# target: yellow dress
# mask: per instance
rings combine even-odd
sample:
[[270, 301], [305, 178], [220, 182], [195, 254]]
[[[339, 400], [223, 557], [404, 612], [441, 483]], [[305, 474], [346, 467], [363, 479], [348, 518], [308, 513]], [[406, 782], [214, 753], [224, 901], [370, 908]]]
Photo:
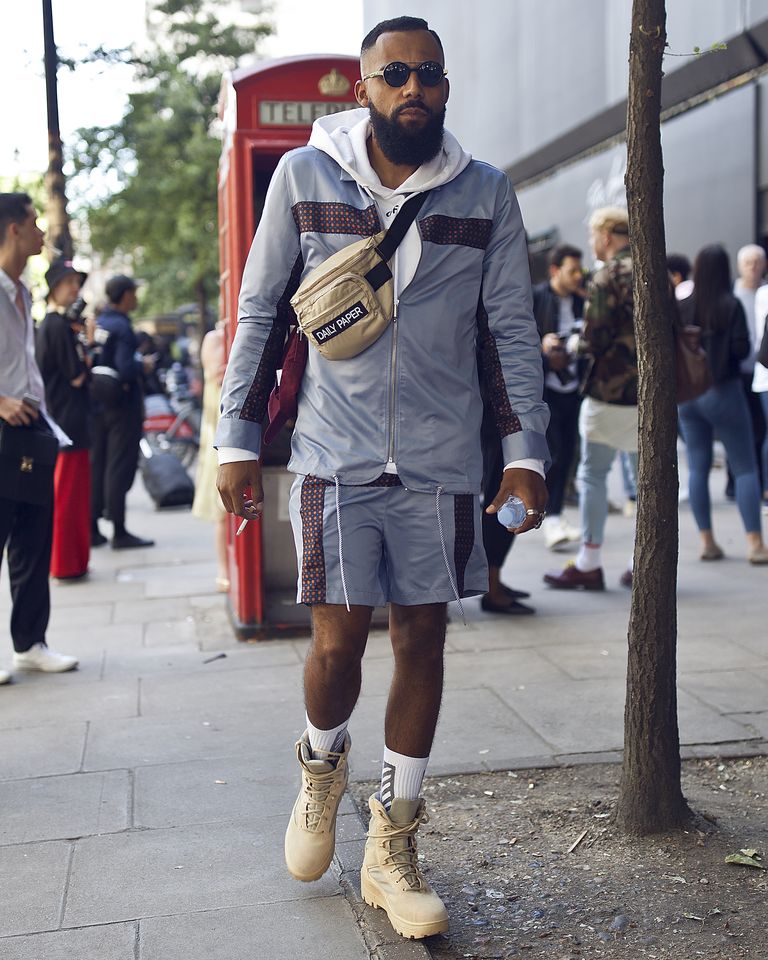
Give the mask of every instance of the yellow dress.
[[225, 512], [216, 487], [217, 461], [216, 451], [213, 446], [215, 432], [219, 417], [221, 387], [214, 382], [206, 379], [204, 386], [199, 450], [195, 480], [195, 493], [191, 513], [196, 517], [214, 523], [218, 521]]

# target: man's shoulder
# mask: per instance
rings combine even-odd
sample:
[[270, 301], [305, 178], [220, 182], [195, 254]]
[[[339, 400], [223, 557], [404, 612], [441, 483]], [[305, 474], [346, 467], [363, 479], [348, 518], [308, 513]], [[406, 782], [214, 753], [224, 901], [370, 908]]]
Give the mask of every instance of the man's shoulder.
[[497, 167], [485, 161], [472, 158], [459, 176], [471, 176], [482, 180], [486, 183], [494, 184], [498, 187], [505, 186], [511, 187], [511, 183], [505, 173]]
[[278, 168], [282, 168], [293, 175], [308, 170], [326, 166], [332, 166], [340, 169], [338, 163], [324, 151], [310, 145], [305, 145], [286, 152], [279, 161]]
[[97, 325], [111, 332], [116, 332], [124, 329], [128, 329], [132, 326], [128, 316], [116, 310], [106, 309], [97, 318]]

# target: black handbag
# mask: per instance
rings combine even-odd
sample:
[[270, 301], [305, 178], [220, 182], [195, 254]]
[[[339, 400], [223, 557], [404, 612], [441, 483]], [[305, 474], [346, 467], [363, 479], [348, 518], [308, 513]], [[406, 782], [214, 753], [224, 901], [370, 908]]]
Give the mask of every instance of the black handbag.
[[41, 506], [51, 503], [53, 495], [53, 475], [60, 444], [54, 435], [35, 426], [12, 426], [0, 420], [0, 498]]
[[757, 352], [756, 360], [765, 367], [768, 368], [768, 322], [767, 320], [763, 333], [762, 340]]

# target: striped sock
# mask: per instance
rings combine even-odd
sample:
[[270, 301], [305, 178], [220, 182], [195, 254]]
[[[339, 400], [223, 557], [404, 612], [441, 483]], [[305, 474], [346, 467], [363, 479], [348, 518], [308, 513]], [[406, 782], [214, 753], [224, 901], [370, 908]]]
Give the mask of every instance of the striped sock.
[[413, 800], [418, 799], [428, 763], [430, 757], [422, 758], [416, 758], [405, 756], [391, 750], [385, 746], [383, 759], [381, 783], [379, 796], [383, 806], [388, 812], [394, 798]]
[[[313, 755], [320, 753], [341, 752], [344, 745], [348, 724], [348, 720], [333, 729], [327, 730], [320, 729], [314, 726], [306, 715], [307, 728], [310, 745]], [[325, 759], [323, 756], [316, 759]]]

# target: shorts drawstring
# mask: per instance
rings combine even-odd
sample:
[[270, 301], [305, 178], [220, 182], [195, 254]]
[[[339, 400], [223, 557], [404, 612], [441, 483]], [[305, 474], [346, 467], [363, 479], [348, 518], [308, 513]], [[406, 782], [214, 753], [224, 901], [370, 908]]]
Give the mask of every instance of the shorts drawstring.
[[443, 489], [442, 486], [438, 486], [436, 492], [436, 510], [440, 542], [444, 561], [450, 582], [452, 588], [457, 601], [464, 625], [467, 626], [467, 623], [464, 610], [450, 565], [448, 559], [440, 510], [440, 497]]
[[340, 574], [347, 612], [351, 612], [348, 596], [344, 570], [342, 534], [340, 516], [340, 500], [339, 489], [340, 489], [338, 476], [334, 473], [333, 477], [335, 485], [336, 518], [337, 522], [338, 540], [339, 556]]

